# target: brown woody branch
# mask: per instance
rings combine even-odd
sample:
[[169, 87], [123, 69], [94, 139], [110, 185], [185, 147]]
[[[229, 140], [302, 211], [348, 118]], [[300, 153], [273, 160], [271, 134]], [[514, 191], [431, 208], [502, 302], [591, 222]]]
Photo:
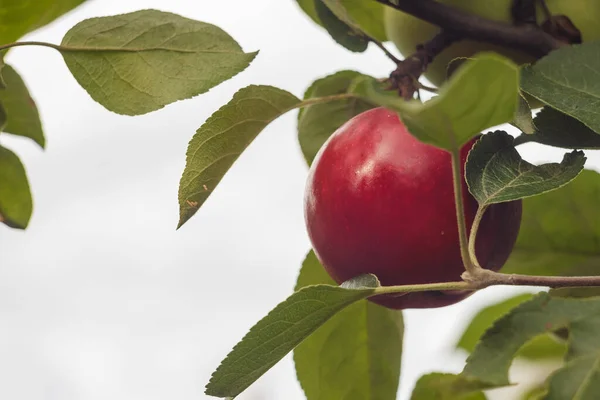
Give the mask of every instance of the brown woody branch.
[[488, 19], [465, 12], [455, 7], [432, 0], [375, 0], [380, 3], [392, 7], [435, 25], [464, 39], [484, 42], [520, 50], [538, 59], [565, 44], [551, 36], [538, 27], [530, 24], [520, 25], [514, 25]]
[[399, 95], [405, 99], [411, 99], [413, 95], [420, 87], [418, 79], [425, 71], [434, 58], [446, 48], [459, 39], [458, 35], [452, 32], [443, 30], [427, 42], [418, 46], [415, 53], [407, 57], [402, 61], [397, 64], [397, 68], [390, 74], [390, 86], [398, 91]]

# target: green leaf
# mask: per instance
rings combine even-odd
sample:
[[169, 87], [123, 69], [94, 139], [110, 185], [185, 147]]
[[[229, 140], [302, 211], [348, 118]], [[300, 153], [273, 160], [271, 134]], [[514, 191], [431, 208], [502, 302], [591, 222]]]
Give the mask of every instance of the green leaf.
[[505, 57], [492, 53], [481, 53], [475, 57], [464, 62], [444, 85], [439, 89], [439, 95], [424, 103], [416, 101], [405, 101], [397, 96], [393, 96], [380, 89], [380, 85], [373, 79], [364, 78], [356, 83], [354, 91], [371, 102], [397, 111], [411, 133], [422, 141], [447, 150], [455, 150], [481, 132], [490, 127], [511, 121], [517, 109], [519, 96], [518, 87], [518, 70], [516, 65]]
[[82, 4], [86, 0], [38, 0], [32, 1], [10, 0], [8, 1], [3, 1], [0, 6], [0, 44], [6, 44], [14, 42], [22, 36], [51, 22], [62, 15]]
[[239, 156], [262, 130], [271, 122], [284, 113], [300, 105], [301, 101], [289, 92], [270, 86], [256, 86], [252, 85], [242, 89], [235, 94], [231, 101], [217, 111], [201, 126], [193, 137], [188, 147], [186, 166], [181, 179], [179, 189], [180, 220], [178, 227], [182, 225], [194, 215]]
[[339, 19], [355, 29], [358, 32], [363, 32], [375, 39], [383, 42], [387, 40], [384, 25], [384, 5], [370, 0], [321, 0]]
[[84, 20], [69, 30], [63, 39], [60, 50], [69, 69], [79, 83], [93, 99], [109, 110], [119, 114], [138, 115], [157, 110], [175, 101], [187, 99], [205, 92], [245, 69], [258, 53], [244, 53], [238, 44], [225, 32], [216, 26], [170, 13], [153, 10], [143, 10], [126, 14]]
[[0, 89], [6, 89], [6, 83], [4, 79], [3, 73], [5, 65], [4, 58], [1, 54], [0, 57]]
[[595, 132], [576, 119], [569, 116], [556, 110], [546, 106], [535, 117], [534, 122], [536, 129], [533, 135], [529, 135], [524, 138], [526, 142], [535, 142], [556, 147], [572, 149], [600, 149], [600, 135]]
[[509, 259], [501, 271], [505, 273], [516, 273], [534, 275], [600, 275], [600, 206], [600, 174], [586, 169], [577, 178], [568, 185], [540, 196], [525, 199], [523, 203], [523, 216], [518, 239]]
[[545, 397], [543, 397], [547, 392], [547, 388], [543, 385], [538, 385], [540, 386], [535, 386], [529, 390], [525, 393], [523, 395], [520, 400], [541, 400]]
[[[354, 24], [371, 37], [382, 42], [387, 41], [387, 37], [385, 32], [383, 18], [385, 6], [371, 0], [335, 0], [337, 1], [328, 0], [327, 4], [333, 7], [333, 12], [339, 14], [341, 10], [336, 7], [336, 3], [343, 6], [344, 11]], [[322, 0], [296, 0], [303, 11], [316, 23], [322, 26], [322, 22], [319, 18], [316, 10], [315, 3], [322, 2]], [[344, 20], [343, 14], [337, 18]]]
[[0, 146], [0, 221], [11, 227], [21, 229], [25, 229], [29, 222], [32, 212], [33, 204], [28, 181], [25, 169], [18, 157], [12, 151]]
[[505, 202], [538, 195], [562, 187], [577, 177], [583, 169], [586, 159], [582, 151], [574, 151], [565, 155], [561, 163], [550, 163], [537, 166], [529, 163], [521, 158], [514, 146], [514, 138], [504, 131], [496, 131], [482, 136], [469, 152], [466, 165], [466, 180], [470, 191], [477, 200], [480, 206], [484, 206], [496, 203]]
[[521, 87], [525, 92], [558, 110], [579, 120], [596, 132], [600, 132], [600, 116], [597, 111], [600, 98], [600, 82], [597, 77], [600, 72], [600, 64], [596, 63], [597, 56], [600, 51], [600, 42], [593, 41], [579, 45], [565, 46], [552, 52], [532, 65], [523, 68], [521, 75]]
[[367, 49], [369, 42], [367, 38], [363, 36], [360, 32], [340, 19], [320, 0], [315, 0], [315, 7], [318, 16], [324, 27], [335, 41], [347, 49], [354, 52], [363, 52]]
[[548, 385], [548, 393], [544, 398], [548, 400], [579, 399], [595, 399], [600, 390], [600, 376], [598, 369], [600, 365], [600, 341], [596, 340], [600, 329], [600, 298], [580, 299], [554, 298], [543, 292], [527, 302], [520, 305], [495, 323], [493, 327], [485, 333], [481, 341], [468, 359], [462, 375], [482, 380], [496, 386], [509, 385], [508, 371], [513, 358], [519, 349], [532, 338], [560, 328], [569, 327], [569, 341], [565, 365], [551, 376]]
[[537, 130], [534, 123], [531, 109], [527, 101], [524, 96], [520, 94], [519, 97], [518, 107], [513, 120], [512, 124], [523, 132], [527, 134], [532, 134]]
[[9, 133], [16, 135], [30, 138], [43, 148], [45, 145], [45, 140], [37, 107], [20, 75], [9, 65], [5, 65], [2, 70], [2, 74], [6, 84], [6, 88], [0, 91], [0, 101], [4, 107], [7, 115], [7, 124], [4, 130]]
[[481, 382], [467, 379], [463, 376], [444, 373], [431, 373], [423, 376], [418, 380], [411, 396], [411, 400], [485, 400], [486, 396], [483, 394], [482, 390], [488, 387]]
[[[323, 104], [316, 104], [301, 109], [298, 116], [298, 139], [306, 161], [311, 164], [318, 151], [333, 132], [350, 119], [359, 114], [374, 107], [373, 105], [359, 98], [343, 99]], [[353, 71], [341, 71], [320, 79], [314, 82], [305, 93], [304, 99], [347, 93], [350, 86], [354, 79], [365, 75]]]
[[206, 394], [218, 397], [236, 397], [317, 329], [337, 313], [353, 303], [371, 295], [379, 284], [374, 275], [363, 275], [343, 284], [342, 286], [320, 285], [307, 286], [294, 293], [270, 312], [267, 316], [257, 323], [233, 349], [213, 374], [206, 388]]
[[[484, 333], [493, 326], [494, 322], [509, 312], [518, 305], [533, 298], [533, 294], [523, 294], [505, 300], [501, 302], [487, 307], [481, 310], [472, 320], [458, 342], [457, 347], [465, 350], [470, 353], [475, 349], [476, 345]], [[566, 349], [564, 344], [559, 342], [550, 334], [546, 334], [535, 338], [520, 349], [516, 356], [532, 360], [547, 359], [556, 359], [563, 356]]]
[[296, 1], [299, 6], [313, 21], [314, 22], [322, 26], [316, 10], [316, 2], [321, 0], [296, 0]]
[[556, 288], [550, 289], [549, 294], [555, 297], [565, 297], [580, 298], [593, 297], [600, 296], [600, 287], [567, 287], [563, 288]]
[[[308, 400], [318, 399], [377, 400], [396, 399], [399, 379], [402, 348], [403, 324], [401, 311], [387, 309], [367, 301], [358, 301], [334, 316], [300, 344], [294, 351], [294, 359], [298, 378]], [[335, 285], [311, 250], [304, 262], [297, 283], [296, 290], [312, 285], [321, 284]]]

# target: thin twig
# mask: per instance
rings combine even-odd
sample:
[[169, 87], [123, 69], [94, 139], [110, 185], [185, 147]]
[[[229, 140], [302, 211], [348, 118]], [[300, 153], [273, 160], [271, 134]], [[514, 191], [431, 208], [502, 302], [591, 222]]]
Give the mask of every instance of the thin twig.
[[396, 64], [402, 63], [401, 62], [401, 60], [394, 56], [382, 43], [375, 39], [371, 38], [369, 38], [369, 40], [382, 50], [388, 58], [389, 58]]
[[600, 286], [600, 276], [541, 276], [514, 274], [505, 274], [482, 269], [478, 271], [474, 281], [471, 281], [471, 283], [482, 288], [497, 285], [526, 286], [539, 286], [553, 288], [576, 287], [596, 287]]

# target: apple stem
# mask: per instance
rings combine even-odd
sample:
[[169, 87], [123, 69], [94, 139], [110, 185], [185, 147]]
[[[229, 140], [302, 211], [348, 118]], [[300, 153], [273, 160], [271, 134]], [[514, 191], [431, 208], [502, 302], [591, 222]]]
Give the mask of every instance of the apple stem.
[[479, 206], [473, 221], [469, 237], [468, 245], [468, 249], [469, 257], [471, 262], [475, 267], [480, 269], [482, 268], [477, 259], [475, 246], [477, 233], [479, 229], [480, 224], [484, 214], [488, 206], [484, 205], [485, 206]]
[[460, 151], [457, 145], [455, 149], [451, 153], [453, 180], [455, 204], [458, 230], [459, 242], [462, 261], [467, 273], [476, 275], [480, 268], [473, 264], [470, 259], [468, 245], [466, 222], [464, 210], [462, 187], [462, 183], [463, 179], [461, 171], [461, 166]]

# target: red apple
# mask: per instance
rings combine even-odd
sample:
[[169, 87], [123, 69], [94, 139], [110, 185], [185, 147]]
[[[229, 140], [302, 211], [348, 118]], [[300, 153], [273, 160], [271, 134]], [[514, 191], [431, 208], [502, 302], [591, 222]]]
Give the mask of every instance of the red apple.
[[[358, 115], [339, 128], [321, 148], [310, 169], [305, 196], [305, 216], [308, 233], [317, 257], [334, 280], [339, 283], [365, 273], [375, 274], [384, 286], [459, 281], [464, 268], [461, 259], [457, 228], [450, 153], [422, 142], [411, 135], [396, 113], [384, 108], [376, 108]], [[481, 266], [493, 270], [500, 269], [512, 251], [520, 227], [522, 204], [521, 200], [491, 205], [483, 217], [476, 243], [476, 254]], [[467, 297], [472, 292], [447, 292], [431, 291], [411, 293], [400, 296], [377, 296], [370, 300], [387, 307], [396, 309], [441, 307], [455, 303]], [[468, 191], [463, 178], [463, 196], [467, 227], [469, 231], [478, 206], [477, 202]], [[460, 150], [463, 169], [468, 152], [477, 139], [473, 139]]]

